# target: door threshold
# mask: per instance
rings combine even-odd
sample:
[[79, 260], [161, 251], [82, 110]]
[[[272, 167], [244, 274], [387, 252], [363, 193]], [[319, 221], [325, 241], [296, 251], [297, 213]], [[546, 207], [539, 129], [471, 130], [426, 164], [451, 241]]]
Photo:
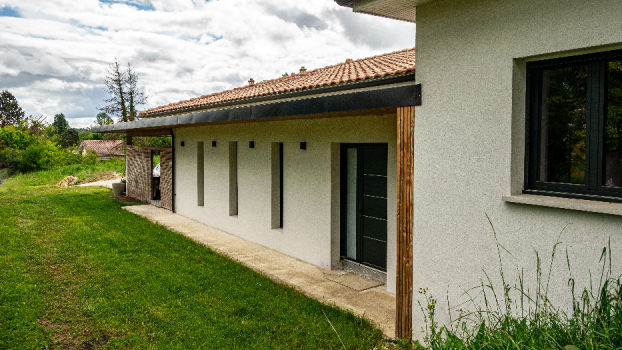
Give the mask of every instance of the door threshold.
[[356, 274], [361, 275], [372, 280], [380, 282], [386, 284], [386, 272], [364, 265], [346, 259], [342, 259], [342, 266], [343, 270], [351, 272]]

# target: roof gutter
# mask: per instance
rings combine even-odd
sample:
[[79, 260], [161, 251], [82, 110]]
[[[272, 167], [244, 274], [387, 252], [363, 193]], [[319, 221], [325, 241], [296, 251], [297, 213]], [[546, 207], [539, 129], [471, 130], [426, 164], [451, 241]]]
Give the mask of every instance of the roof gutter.
[[214, 104], [178, 109], [143, 115], [138, 115], [139, 119], [145, 119], [172, 115], [177, 114], [182, 114], [211, 109], [227, 107], [243, 104], [266, 102], [288, 98], [304, 97], [311, 95], [351, 90], [399, 83], [413, 81], [415, 80], [415, 72], [393, 76], [366, 80], [355, 82], [342, 84], [283, 93], [225, 102]]

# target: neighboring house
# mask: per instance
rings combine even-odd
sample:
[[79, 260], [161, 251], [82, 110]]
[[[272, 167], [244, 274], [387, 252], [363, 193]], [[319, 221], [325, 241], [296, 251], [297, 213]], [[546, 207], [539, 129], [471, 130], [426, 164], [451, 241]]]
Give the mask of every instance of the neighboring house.
[[97, 153], [98, 158], [101, 160], [107, 160], [111, 158], [119, 158], [124, 156], [123, 145], [123, 140], [85, 140], [81, 142], [79, 147], [82, 151], [82, 155], [85, 156], [88, 150], [91, 150]]
[[[172, 167], [172, 208], [179, 213], [317, 265], [333, 269], [355, 264], [386, 274], [387, 290], [397, 294], [396, 336], [421, 338], [423, 319], [415, 290], [426, 286], [439, 300], [464, 301], [463, 291], [480, 284], [486, 271], [494, 284], [500, 284], [497, 248], [486, 214], [494, 224], [499, 241], [512, 255], [502, 252], [507, 281], [515, 282], [518, 267], [525, 268], [525, 288], [535, 293], [536, 250], [547, 273], [552, 248], [564, 226], [549, 288], [549, 297], [557, 305], [570, 307], [566, 250], [578, 290], [590, 284], [590, 275], [599, 276], [601, 248], [612, 242], [614, 275], [622, 273], [622, 121], [620, 93], [622, 86], [622, 2], [617, 0], [565, 1], [514, 0], [336, 0], [358, 11], [417, 23], [417, 65], [415, 86], [413, 49], [346, 63], [240, 88], [144, 111], [143, 117], [160, 117], [93, 128], [98, 132], [125, 132], [129, 135], [173, 134]], [[439, 322], [447, 322], [445, 302], [438, 302], [436, 315]]]

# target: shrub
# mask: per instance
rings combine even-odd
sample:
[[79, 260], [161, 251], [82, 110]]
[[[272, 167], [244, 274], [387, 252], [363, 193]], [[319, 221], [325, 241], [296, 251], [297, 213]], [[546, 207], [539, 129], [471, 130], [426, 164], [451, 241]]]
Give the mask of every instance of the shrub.
[[96, 152], [90, 149], [89, 149], [83, 159], [83, 163], [87, 165], [92, 165], [96, 164], [99, 160], [98, 156]]
[[48, 144], [33, 144], [28, 146], [21, 156], [20, 162], [16, 163], [16, 170], [23, 172], [27, 172], [47, 169], [53, 164], [55, 151], [54, 146]]
[[49, 141], [39, 140], [35, 139], [35, 142], [29, 145], [25, 149], [15, 148], [8, 148], [0, 149], [0, 169], [7, 169], [11, 174], [28, 172], [42, 170], [47, 170], [56, 167], [83, 163], [84, 159], [80, 153], [65, 149]]
[[0, 128], [0, 149], [5, 148], [14, 148], [24, 150], [29, 146], [37, 142], [37, 138], [29, 133], [25, 131], [19, 130], [12, 126], [8, 126], [4, 128]]

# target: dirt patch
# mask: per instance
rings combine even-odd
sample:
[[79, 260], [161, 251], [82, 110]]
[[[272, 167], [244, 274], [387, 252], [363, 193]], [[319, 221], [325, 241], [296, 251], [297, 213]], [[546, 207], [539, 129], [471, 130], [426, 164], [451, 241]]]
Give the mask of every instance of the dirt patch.
[[114, 180], [121, 179], [123, 175], [110, 171], [102, 171], [96, 173], [91, 177], [82, 180], [78, 180], [78, 178], [74, 176], [68, 176], [64, 178], [64, 179], [57, 183], [57, 186], [63, 187], [67, 187], [76, 185], [81, 184], [85, 184], [102, 181]]
[[86, 350], [91, 349], [98, 349], [103, 347], [108, 343], [110, 339], [118, 337], [118, 334], [113, 333], [109, 334], [104, 333], [98, 334], [92, 334], [86, 329], [77, 334], [71, 334], [69, 324], [61, 324], [53, 323], [47, 320], [41, 319], [37, 319], [38, 324], [39, 324], [47, 329], [52, 333], [50, 338], [53, 343], [51, 349], [68, 349], [75, 350], [82, 349]]
[[84, 184], [96, 182], [120, 179], [122, 176], [121, 174], [117, 174], [113, 172], [107, 171], [109, 172], [105, 172], [98, 174], [91, 178], [87, 178], [79, 182], [80, 184]]
[[118, 196], [110, 195], [109, 198], [115, 198], [122, 202], [127, 203], [143, 203], [143, 201], [133, 198], [125, 196], [126, 195]]
[[72, 186], [76, 183], [77, 179], [77, 177], [73, 176], [67, 176], [59, 182], [58, 181], [57, 186], [63, 187], [67, 187]]

